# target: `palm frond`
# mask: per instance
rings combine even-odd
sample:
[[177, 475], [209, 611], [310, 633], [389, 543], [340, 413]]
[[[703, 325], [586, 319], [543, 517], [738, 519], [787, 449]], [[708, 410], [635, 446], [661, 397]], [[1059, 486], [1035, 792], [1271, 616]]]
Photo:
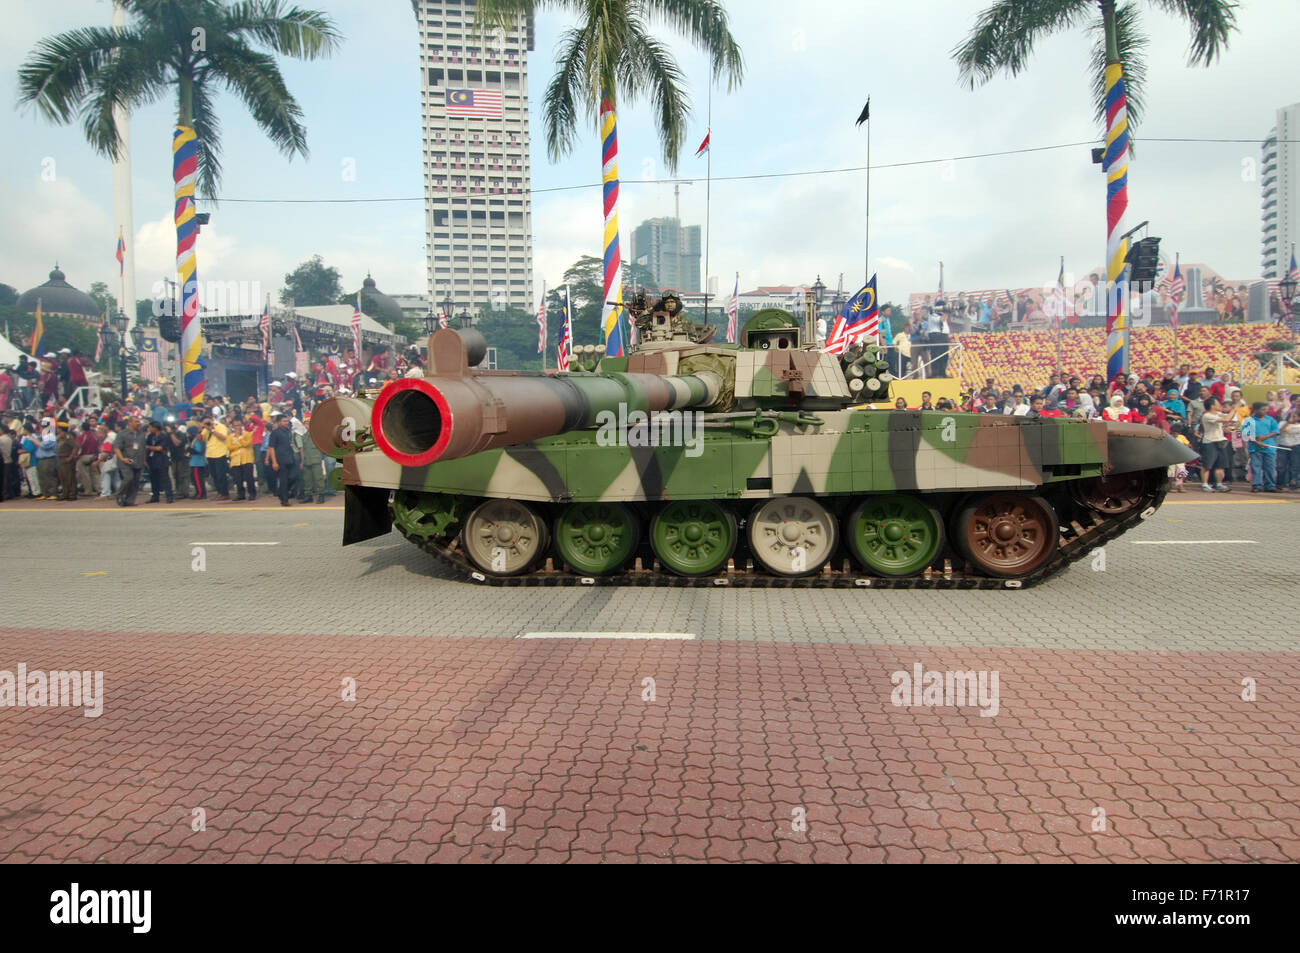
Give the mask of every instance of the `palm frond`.
[[210, 72], [205, 68], [196, 76], [192, 93], [193, 116], [192, 121], [196, 137], [197, 183], [197, 194], [215, 203], [221, 177], [222, 167], [220, 158], [221, 126], [214, 107]]
[[631, 97], [647, 95], [654, 110], [663, 157], [669, 172], [675, 172], [690, 112], [690, 103], [682, 89], [684, 78], [668, 47], [649, 34], [640, 22], [632, 21], [630, 31], [631, 45], [627, 48], [619, 78]]
[[295, 7], [286, 8], [280, 0], [243, 0], [228, 7], [224, 10], [223, 27], [228, 36], [252, 40], [276, 52], [299, 59], [310, 60], [330, 56], [341, 44], [343, 39], [332, 20], [323, 12]]
[[561, 37], [556, 50], [557, 71], [546, 90], [543, 101], [543, 121], [549, 158], [554, 162], [570, 154], [576, 139], [580, 109], [592, 110], [596, 104], [590, 95], [591, 83], [587, 74], [584, 50], [587, 44], [587, 34], [577, 28], [569, 28]]
[[473, 25], [474, 34], [479, 37], [492, 30], [509, 30], [517, 21], [517, 17], [533, 15], [539, 3], [535, 0], [478, 0], [475, 6]]
[[119, 34], [109, 28], [91, 27], [65, 32], [40, 41], [30, 56], [19, 68], [19, 106], [33, 104], [48, 119], [59, 124], [67, 124], [79, 113], [93, 86], [94, 78], [110, 61], [113, 51], [121, 45], [141, 42], [139, 32], [129, 31]]
[[730, 30], [726, 11], [722, 5], [714, 0], [643, 0], [642, 5], [650, 14], [659, 16], [707, 53], [710, 57], [712, 76], [715, 81], [726, 75], [728, 92], [738, 87], [743, 79], [744, 65], [740, 48]]
[[[1145, 52], [1150, 41], [1141, 29], [1137, 6], [1130, 2], [1116, 7], [1116, 37], [1119, 60], [1123, 72], [1130, 138], [1143, 113], [1147, 70]], [[1106, 92], [1105, 73], [1107, 62], [1106, 37], [1103, 23], [1099, 18], [1091, 28], [1094, 34], [1090, 62], [1095, 118], [1104, 127], [1106, 119]]]
[[1157, 6], [1188, 21], [1192, 32], [1188, 56], [1189, 65], [1211, 65], [1226, 48], [1229, 34], [1236, 29], [1236, 11], [1238, 4], [1229, 0], [1152, 0]]
[[1085, 23], [1098, 12], [1096, 0], [999, 0], [979, 15], [975, 27], [966, 40], [951, 52], [958, 64], [960, 81], [974, 88], [1003, 72], [1015, 77], [1026, 68], [1037, 41], [1056, 32]]
[[208, 66], [214, 79], [241, 99], [261, 129], [280, 151], [289, 157], [308, 154], [305, 127], [302, 122], [302, 110], [288, 89], [276, 61], [271, 55], [254, 50], [235, 40], [208, 51]]
[[132, 109], [150, 104], [164, 94], [169, 87], [168, 64], [157, 56], [155, 48], [138, 42], [120, 47], [104, 66], [93, 75], [82, 108], [83, 131], [87, 140], [95, 151], [114, 160], [118, 158], [121, 142], [114, 115], [114, 108], [119, 105]]

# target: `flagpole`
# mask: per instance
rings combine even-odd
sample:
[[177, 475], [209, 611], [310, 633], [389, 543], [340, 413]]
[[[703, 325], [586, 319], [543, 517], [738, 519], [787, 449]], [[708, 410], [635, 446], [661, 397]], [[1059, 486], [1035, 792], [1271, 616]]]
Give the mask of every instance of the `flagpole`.
[[[541, 299], [541, 305], [543, 316], [543, 330], [547, 327], [548, 321], [548, 317], [546, 306], [546, 284], [545, 279], [543, 281]], [[547, 354], [546, 354], [548, 342], [544, 335], [541, 350], [541, 369], [544, 374], [546, 372]]]
[[[1058, 279], [1058, 305], [1056, 317], [1056, 370], [1059, 379], [1062, 372], [1062, 325], [1064, 318], [1064, 292], [1063, 283]], [[1063, 274], [1063, 254], [1060, 263], [1060, 274]]]
[[709, 140], [709, 148], [706, 155], [706, 216], [705, 267], [703, 279], [704, 311], [704, 323], [708, 324], [709, 296], [708, 288], [709, 284], [710, 217], [711, 213], [711, 159], [712, 155], [711, 130], [712, 74], [710, 76], [708, 99], [708, 115], [707, 124]]
[[866, 159], [866, 168], [865, 172], [866, 186], [865, 220], [864, 225], [864, 281], [869, 281], [871, 274], [869, 259], [869, 225], [870, 203], [870, 133], [869, 98], [867, 108], [868, 115], [866, 121], [867, 130]]

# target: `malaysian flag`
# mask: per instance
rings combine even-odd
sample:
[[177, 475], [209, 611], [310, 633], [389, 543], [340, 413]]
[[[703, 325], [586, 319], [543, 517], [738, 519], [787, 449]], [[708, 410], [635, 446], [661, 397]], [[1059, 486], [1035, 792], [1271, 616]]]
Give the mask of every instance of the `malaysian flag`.
[[362, 315], [360, 308], [360, 293], [358, 293], [356, 304], [350, 323], [353, 335], [354, 349], [354, 355], [356, 361], [359, 367], [362, 353], [361, 338]]
[[568, 372], [570, 360], [570, 353], [572, 344], [569, 288], [566, 284], [564, 302], [562, 314], [561, 335], [557, 348], [557, 370]]
[[471, 118], [503, 119], [503, 106], [502, 93], [498, 91], [459, 89], [448, 89], [445, 98], [446, 115], [450, 117]]
[[1181, 273], [1180, 263], [1176, 262], [1175, 270], [1169, 286], [1169, 320], [1171, 328], [1177, 328], [1179, 307], [1184, 298], [1186, 286], [1186, 282]]
[[106, 310], [97, 328], [96, 341], [96, 348], [94, 356], [94, 363], [98, 363], [102, 358], [104, 346], [104, 339], [105, 329], [107, 322], [107, 314]]
[[825, 352], [839, 354], [865, 338], [879, 336], [879, 321], [875, 274], [866, 285], [847, 302], [841, 313], [837, 315], [831, 332], [823, 348]]
[[537, 313], [538, 335], [538, 353], [542, 355], [545, 351], [547, 335], [546, 310], [546, 295], [545, 282], [543, 282], [541, 299]]
[[144, 338], [139, 353], [140, 375], [145, 381], [154, 382], [159, 381], [159, 357], [156, 338]]
[[440, 311], [438, 321], [440, 329], [448, 329], [449, 323], [448, 314], [444, 311]]
[[262, 352], [263, 360], [265, 360], [270, 349], [271, 330], [269, 312], [269, 295], [268, 297], [259, 324], [262, 342]]
[[727, 311], [728, 318], [727, 335], [727, 339], [728, 343], [736, 343], [737, 339], [738, 303], [738, 273], [737, 271], [735, 285], [733, 289], [733, 293]]

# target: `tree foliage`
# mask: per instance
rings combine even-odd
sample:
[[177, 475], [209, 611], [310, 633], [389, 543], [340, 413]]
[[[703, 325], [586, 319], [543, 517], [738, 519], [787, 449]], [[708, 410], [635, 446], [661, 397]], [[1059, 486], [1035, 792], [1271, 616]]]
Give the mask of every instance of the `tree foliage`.
[[340, 272], [335, 268], [326, 265], [320, 255], [315, 255], [284, 276], [285, 286], [278, 297], [281, 304], [292, 303], [297, 306], [316, 306], [340, 303], [342, 293]]

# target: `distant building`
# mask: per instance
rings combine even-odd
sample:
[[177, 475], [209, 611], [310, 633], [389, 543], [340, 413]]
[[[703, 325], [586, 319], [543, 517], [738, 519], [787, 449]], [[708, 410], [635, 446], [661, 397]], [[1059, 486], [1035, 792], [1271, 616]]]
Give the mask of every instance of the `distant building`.
[[523, 18], [503, 36], [488, 36], [484, 47], [474, 46], [473, 25], [476, 4], [471, 0], [415, 0], [414, 7], [419, 33], [426, 240], [427, 296], [436, 302], [451, 298], [458, 312], [533, 307], [531, 192], [527, 54], [534, 46], [532, 17]]
[[97, 319], [101, 317], [102, 308], [88, 295], [66, 282], [64, 272], [56, 265], [47, 282], [24, 293], [17, 299], [17, 306], [25, 312], [34, 313], [39, 299], [43, 316], [58, 315]]
[[648, 269], [660, 287], [683, 289], [689, 291], [702, 291], [701, 278], [701, 226], [681, 226], [677, 217], [646, 219], [631, 234], [631, 261]]
[[1300, 143], [1300, 102], [1276, 111], [1276, 124], [1263, 144], [1260, 174], [1261, 198], [1261, 272], [1266, 279], [1279, 279], [1284, 277], [1289, 267], [1292, 244], [1300, 240]]

